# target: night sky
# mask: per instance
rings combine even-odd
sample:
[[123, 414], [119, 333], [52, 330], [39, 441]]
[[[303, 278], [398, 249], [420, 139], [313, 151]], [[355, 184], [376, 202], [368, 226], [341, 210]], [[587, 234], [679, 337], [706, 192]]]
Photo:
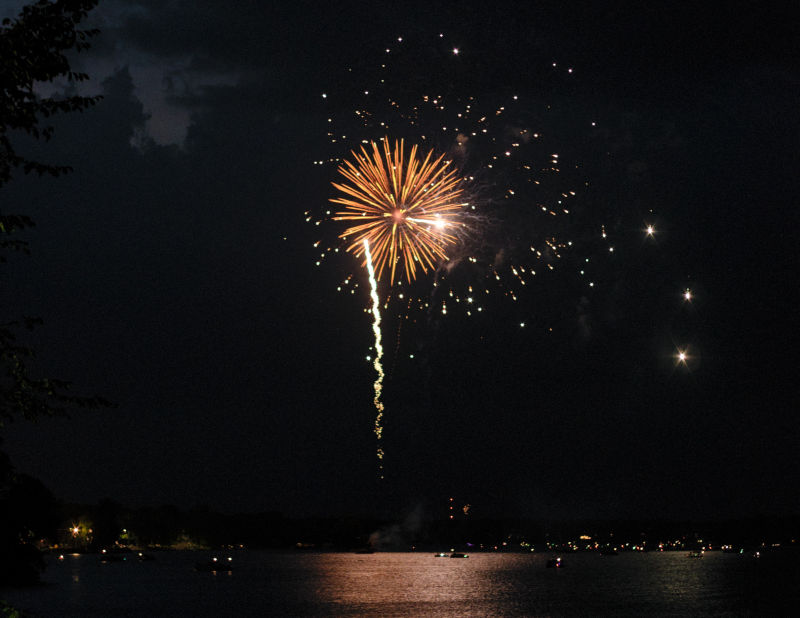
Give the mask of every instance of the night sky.
[[[800, 432], [798, 428], [798, 171], [800, 70], [797, 20], [789, 3], [732, 3], [723, 11], [641, 3], [495, 3], [471, 9], [468, 4], [207, 2], [103, 1], [90, 19], [102, 32], [73, 64], [91, 75], [89, 91], [105, 97], [87, 112], [57, 118], [51, 143], [19, 146], [45, 160], [73, 166], [74, 173], [57, 179], [20, 176], [1, 190], [2, 209], [33, 215], [32, 256], [15, 255], [0, 269], [3, 319], [38, 314], [45, 324], [32, 335], [40, 373], [70, 380], [76, 393], [103, 395], [118, 406], [5, 427], [3, 447], [19, 470], [36, 475], [63, 501], [92, 502], [107, 496], [126, 505], [207, 505], [227, 512], [277, 510], [290, 514], [400, 514], [420, 505], [433, 514], [452, 496], [476, 515], [563, 518], [717, 518], [800, 512]], [[360, 67], [375, 66], [393, 40], [436, 41], [439, 32], [459, 56], [400, 67], [421, 81], [457, 79], [485, 98], [512, 89], [534, 108], [551, 104], [554, 116], [541, 122], [564, 158], [581, 162], [591, 183], [575, 216], [602, 214], [616, 251], [600, 259], [595, 287], [587, 289], [568, 265], [544, 276], [522, 302], [496, 302], [479, 318], [422, 316], [402, 328], [395, 360], [396, 322], [386, 332], [385, 480], [377, 480], [372, 399], [371, 333], [366, 276], [355, 258], [343, 254], [316, 267], [318, 230], [303, 214], [325, 208], [337, 170], [313, 163], [331, 153], [325, 118], [343, 112], [345, 93], [359, 91]], [[354, 295], [335, 291], [350, 272], [361, 282]], [[575, 69], [569, 78], [546, 71], [554, 63]], [[1, 16], [14, 15], [21, 2], [1, 1]], [[411, 77], [391, 87], [412, 92], [419, 84]], [[601, 229], [566, 229], [577, 241]], [[678, 349], [688, 349], [688, 363], [675, 362]]]

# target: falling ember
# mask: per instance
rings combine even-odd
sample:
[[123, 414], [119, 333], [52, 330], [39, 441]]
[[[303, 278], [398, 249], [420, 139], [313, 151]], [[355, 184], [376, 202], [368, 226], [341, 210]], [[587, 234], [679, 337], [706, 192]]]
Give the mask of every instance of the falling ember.
[[390, 268], [390, 286], [395, 282], [397, 264], [402, 261], [406, 280], [411, 281], [415, 279], [418, 266], [424, 272], [435, 267], [435, 262], [448, 259], [443, 247], [456, 241], [455, 237], [445, 231], [463, 205], [458, 199], [464, 191], [458, 186], [463, 180], [449, 161], [444, 161], [444, 154], [434, 158], [432, 149], [424, 158], [417, 158], [417, 145], [412, 146], [409, 155], [405, 157], [403, 140], [395, 141], [393, 148], [386, 136], [382, 151], [376, 142], [371, 142], [371, 153], [362, 145], [360, 154], [352, 150], [354, 163], [346, 159], [338, 171], [350, 184], [333, 184], [344, 196], [329, 200], [343, 206], [345, 210], [335, 213], [335, 221], [360, 221], [340, 234], [342, 238], [354, 237], [347, 250], [361, 257], [367, 240], [371, 244], [375, 262], [374, 267], [379, 281], [386, 266]]
[[370, 284], [370, 294], [372, 302], [373, 328], [376, 355], [372, 363], [378, 376], [374, 383], [374, 404], [377, 411], [374, 430], [377, 440], [377, 457], [379, 461], [379, 469], [383, 478], [382, 472], [383, 468], [382, 462], [384, 455], [382, 444], [382, 435], [383, 429], [382, 422], [384, 410], [384, 405], [381, 400], [382, 386], [384, 375], [382, 364], [383, 349], [381, 339], [379, 301], [375, 276], [369, 242], [365, 237], [363, 243]]

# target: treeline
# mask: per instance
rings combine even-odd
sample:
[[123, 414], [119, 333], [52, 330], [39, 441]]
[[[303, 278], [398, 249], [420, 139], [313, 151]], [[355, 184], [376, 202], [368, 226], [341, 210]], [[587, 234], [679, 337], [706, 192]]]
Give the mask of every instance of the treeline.
[[347, 547], [366, 544], [370, 533], [379, 522], [353, 518], [315, 518], [299, 519], [289, 518], [277, 512], [234, 514], [223, 514], [205, 506], [182, 509], [172, 505], [152, 507], [129, 508], [107, 499], [95, 505], [66, 504], [62, 507], [63, 523], [56, 536], [63, 546], [75, 545], [94, 550], [116, 546], [154, 547], [178, 549], [194, 549], [208, 547], [288, 548], [300, 545]]
[[410, 551], [446, 551], [452, 548], [471, 551], [573, 551], [611, 547], [627, 550], [681, 549], [720, 548], [724, 545], [745, 549], [776, 546], [797, 548], [800, 537], [800, 516], [768, 516], [722, 521], [655, 521], [633, 520], [605, 521], [590, 520], [572, 521], [474, 518], [466, 515], [453, 518], [427, 517], [417, 514], [390, 521], [365, 517], [292, 517], [276, 512], [225, 514], [203, 506], [185, 509], [171, 505], [131, 508], [106, 498], [95, 504], [59, 503], [38, 479], [14, 471], [7, 459], [0, 451], [0, 585], [34, 583], [45, 565], [42, 550], [94, 552], [103, 550], [235, 548], [289, 550], [353, 551], [361, 549]]
[[[538, 521], [523, 519], [437, 519], [415, 518], [397, 522], [355, 517], [325, 517], [303, 518], [289, 517], [277, 512], [225, 514], [204, 506], [183, 509], [170, 505], [157, 507], [127, 508], [108, 499], [94, 505], [62, 505], [61, 526], [52, 541], [67, 544], [80, 539], [87, 550], [95, 550], [116, 546], [155, 547], [179, 549], [238, 547], [273, 549], [316, 549], [349, 550], [369, 547], [380, 550], [434, 549], [455, 547], [504, 551], [523, 550], [533, 545], [537, 550], [572, 544], [580, 549], [592, 544], [655, 548], [662, 542], [668, 548], [733, 545], [740, 547], [756, 547], [766, 544], [792, 545], [800, 536], [800, 516], [765, 517], [720, 521], [653, 521], [631, 520], [609, 521]], [[79, 539], [85, 529], [87, 536]]]

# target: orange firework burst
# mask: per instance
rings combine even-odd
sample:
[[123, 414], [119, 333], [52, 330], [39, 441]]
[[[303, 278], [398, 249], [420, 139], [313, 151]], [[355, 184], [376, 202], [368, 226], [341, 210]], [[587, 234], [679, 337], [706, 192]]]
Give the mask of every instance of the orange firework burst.
[[390, 267], [390, 286], [394, 282], [397, 263], [402, 259], [407, 281], [414, 280], [418, 264], [424, 273], [440, 259], [448, 259], [443, 247], [456, 241], [456, 237], [444, 231], [446, 227], [453, 224], [453, 217], [463, 206], [458, 200], [463, 191], [458, 186], [461, 181], [450, 161], [444, 161], [444, 154], [434, 159], [432, 149], [423, 159], [417, 158], [417, 145], [412, 147], [407, 160], [404, 156], [404, 140], [396, 141], [392, 150], [388, 138], [383, 138], [383, 153], [376, 142], [371, 142], [371, 153], [362, 146], [360, 154], [352, 150], [354, 162], [345, 160], [339, 171], [351, 184], [332, 184], [335, 188], [346, 195], [329, 201], [345, 206], [344, 211], [335, 213], [334, 220], [363, 221], [346, 229], [339, 237], [353, 239], [347, 250], [358, 256], [364, 255], [364, 239], [369, 242], [378, 281], [386, 265]]

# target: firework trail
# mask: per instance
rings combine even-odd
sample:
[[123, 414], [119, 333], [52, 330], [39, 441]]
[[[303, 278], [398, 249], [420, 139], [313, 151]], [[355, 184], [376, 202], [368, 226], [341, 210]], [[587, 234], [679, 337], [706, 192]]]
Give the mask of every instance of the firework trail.
[[376, 452], [379, 463], [379, 470], [382, 477], [384, 451], [382, 447], [382, 437], [383, 429], [382, 422], [384, 410], [384, 405], [381, 399], [382, 387], [384, 375], [382, 364], [383, 349], [381, 339], [379, 301], [375, 276], [370, 249], [369, 241], [364, 238], [363, 243], [370, 283], [370, 294], [372, 302], [373, 324], [373, 331], [375, 339], [375, 347], [376, 355], [373, 363], [377, 376], [374, 385], [374, 404], [377, 411], [374, 429], [377, 441], [377, 448]]

